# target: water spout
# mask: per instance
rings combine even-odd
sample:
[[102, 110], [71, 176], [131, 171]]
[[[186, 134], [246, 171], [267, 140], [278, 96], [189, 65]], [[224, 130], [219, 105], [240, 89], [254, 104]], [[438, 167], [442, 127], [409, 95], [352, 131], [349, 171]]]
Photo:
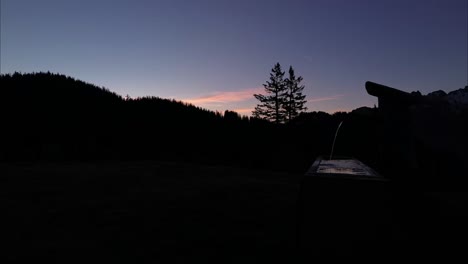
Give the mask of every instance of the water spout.
[[338, 132], [343, 122], [344, 121], [341, 121], [336, 131], [332, 146], [331, 152], [329, 160], [331, 160], [333, 155], [334, 148], [336, 139], [337, 137]]

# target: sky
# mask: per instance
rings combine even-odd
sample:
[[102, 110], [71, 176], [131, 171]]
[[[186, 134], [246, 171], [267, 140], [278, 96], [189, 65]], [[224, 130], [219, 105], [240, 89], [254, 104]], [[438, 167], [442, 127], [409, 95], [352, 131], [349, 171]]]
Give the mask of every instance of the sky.
[[211, 0], [164, 1], [120, 0], [1, 0], [0, 67], [1, 73], [49, 71], [66, 75], [107, 88], [123, 96], [128, 95], [132, 97], [153, 96], [182, 100], [210, 110], [234, 110], [248, 115], [257, 103], [252, 94], [263, 93], [263, 84], [268, 80], [271, 69], [278, 61], [286, 71], [291, 64], [298, 75], [303, 76], [309, 111], [347, 111], [363, 106], [373, 106], [378, 100], [365, 92], [364, 83], [369, 80], [407, 91], [419, 90], [424, 94], [437, 90], [451, 91], [467, 86], [467, 0], [311, 0], [307, 1], [287, 0], [282, 1], [268, 0]]

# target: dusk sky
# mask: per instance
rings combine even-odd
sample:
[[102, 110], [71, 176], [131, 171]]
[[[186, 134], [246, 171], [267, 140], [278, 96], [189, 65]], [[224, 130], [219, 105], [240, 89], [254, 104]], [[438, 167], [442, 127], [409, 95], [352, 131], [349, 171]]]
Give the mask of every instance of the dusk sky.
[[1, 0], [1, 73], [49, 71], [66, 75], [107, 88], [119, 94], [135, 97], [148, 95], [187, 101], [199, 106], [214, 110], [235, 110], [248, 115], [257, 102], [251, 94], [262, 92], [262, 84], [267, 81], [271, 68], [278, 61], [286, 71], [290, 64], [296, 69], [296, 75], [303, 75], [309, 110], [331, 112], [375, 105], [377, 100], [365, 92], [364, 83], [369, 80], [408, 91], [420, 90], [423, 94], [440, 89], [449, 91], [464, 87], [467, 83], [467, 0], [372, 0], [246, 1], [241, 0], [185, 1], [171, 0], [165, 1], [31, 0]]

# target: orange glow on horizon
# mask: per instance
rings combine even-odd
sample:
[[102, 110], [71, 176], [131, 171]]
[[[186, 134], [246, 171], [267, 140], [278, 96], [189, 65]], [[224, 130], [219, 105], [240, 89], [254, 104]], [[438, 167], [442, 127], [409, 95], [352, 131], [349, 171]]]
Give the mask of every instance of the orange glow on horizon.
[[257, 87], [259, 88], [254, 88], [237, 91], [217, 92], [210, 95], [195, 98], [183, 99], [182, 101], [192, 104], [196, 105], [217, 104], [224, 104], [234, 102], [239, 102], [248, 100], [254, 98], [252, 94], [261, 93], [263, 89], [262, 87]]
[[250, 116], [252, 112], [255, 109], [253, 108], [241, 108], [237, 109], [231, 110], [234, 111], [242, 115], [245, 115]]
[[[183, 99], [180, 101], [215, 111], [225, 112], [223, 110], [231, 110], [243, 115], [251, 116], [251, 114], [254, 109], [256, 102], [253, 95], [256, 94], [264, 94], [264, 87], [256, 87], [258, 88], [242, 89], [244, 90], [235, 91], [215, 92], [211, 94], [198, 97]], [[342, 94], [335, 95], [320, 97], [316, 97], [306, 98], [309, 109], [313, 108], [313, 103], [337, 100], [341, 99], [346, 95]], [[326, 112], [332, 113], [338, 111], [347, 111], [347, 109], [335, 109], [337, 110], [328, 111]]]

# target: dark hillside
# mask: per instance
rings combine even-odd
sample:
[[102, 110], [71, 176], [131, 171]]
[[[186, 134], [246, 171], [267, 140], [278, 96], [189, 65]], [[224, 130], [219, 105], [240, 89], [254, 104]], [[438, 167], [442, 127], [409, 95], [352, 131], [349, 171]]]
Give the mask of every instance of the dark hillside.
[[328, 114], [321, 112], [304, 113], [287, 125], [274, 125], [265, 121], [241, 116], [235, 112], [227, 111], [223, 114], [206, 110], [182, 102], [154, 97], [126, 99], [108, 90], [63, 75], [47, 73], [16, 74], [10, 75], [2, 75], [0, 79], [2, 99], [0, 107], [4, 127], [0, 140], [0, 160], [7, 161], [127, 160], [154, 159], [232, 165], [244, 167], [264, 168], [295, 172], [305, 172], [317, 155], [329, 154], [337, 125], [344, 120], [336, 146], [335, 154], [353, 156], [378, 167], [374, 147], [374, 123], [377, 113], [374, 108], [365, 112]]

